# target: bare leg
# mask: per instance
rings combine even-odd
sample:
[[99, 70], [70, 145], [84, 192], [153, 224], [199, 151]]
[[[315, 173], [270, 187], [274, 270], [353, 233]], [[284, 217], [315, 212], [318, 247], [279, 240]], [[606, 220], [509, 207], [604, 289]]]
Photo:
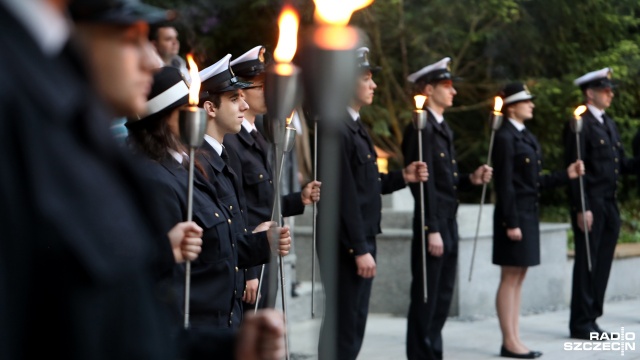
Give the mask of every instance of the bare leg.
[[528, 267], [522, 267], [519, 275], [519, 279], [517, 283], [517, 287], [515, 295], [516, 297], [515, 301], [516, 305], [513, 309], [515, 314], [512, 314], [512, 320], [514, 321], [513, 328], [515, 331], [515, 335], [518, 342], [520, 346], [528, 350], [530, 350], [524, 345], [520, 339], [519, 328], [519, 313], [521, 306], [521, 301], [522, 287], [526, 274]]
[[518, 338], [518, 332], [517, 328], [519, 312], [519, 302], [521, 285], [523, 267], [501, 266], [501, 279], [496, 298], [496, 305], [497, 313], [503, 338], [503, 346], [509, 351], [520, 354], [528, 353], [530, 351], [521, 344]]

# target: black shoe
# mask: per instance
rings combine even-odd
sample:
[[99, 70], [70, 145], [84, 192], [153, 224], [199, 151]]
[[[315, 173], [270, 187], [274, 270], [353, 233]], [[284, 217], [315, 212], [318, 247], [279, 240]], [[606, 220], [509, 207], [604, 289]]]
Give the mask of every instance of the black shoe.
[[520, 353], [514, 353], [505, 348], [504, 346], [505, 345], [501, 346], [500, 356], [502, 357], [506, 357], [522, 359], [533, 359], [541, 356], [542, 354], [541, 352], [533, 351], [526, 353], [518, 354]]
[[584, 328], [579, 330], [571, 330], [570, 333], [570, 337], [576, 339], [587, 340], [591, 340], [591, 333], [596, 333], [600, 334], [600, 331], [592, 327], [588, 328]]
[[597, 323], [594, 322], [593, 325], [594, 331], [598, 332], [600, 337], [602, 337], [602, 335], [606, 333], [607, 337], [610, 338], [611, 338], [611, 333], [607, 331], [606, 331], [599, 327]]

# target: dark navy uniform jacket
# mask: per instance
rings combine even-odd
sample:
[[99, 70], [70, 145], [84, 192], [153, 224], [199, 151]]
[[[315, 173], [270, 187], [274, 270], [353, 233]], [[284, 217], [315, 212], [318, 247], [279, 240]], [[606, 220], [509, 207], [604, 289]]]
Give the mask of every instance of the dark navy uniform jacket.
[[[248, 132], [243, 126], [239, 134], [227, 134], [224, 139], [224, 146], [237, 156], [238, 161], [232, 160], [230, 164], [234, 172], [239, 176], [242, 189], [247, 206], [246, 211], [249, 230], [264, 222], [271, 220], [274, 192], [272, 171], [268, 157], [270, 151], [264, 146], [270, 146], [262, 134], [258, 132], [257, 139]], [[287, 217], [302, 214], [304, 210], [300, 191], [282, 196], [281, 201], [282, 216]], [[260, 267], [247, 270], [247, 280], [259, 278]]]
[[[582, 115], [583, 127], [580, 136], [581, 155], [585, 166], [584, 186], [585, 190], [585, 202], [586, 210], [590, 211], [589, 198], [605, 198], [614, 199], [616, 195], [617, 183], [621, 174], [636, 174], [638, 167], [638, 160], [626, 158], [615, 122], [608, 115], [604, 114], [604, 124], [600, 123], [589, 109]], [[567, 165], [577, 160], [576, 139], [575, 135], [570, 129], [568, 122], [565, 127], [565, 162]], [[572, 211], [581, 212], [581, 202], [578, 178], [570, 182], [569, 192]]]
[[[339, 238], [343, 246], [342, 250], [354, 255], [360, 255], [368, 253], [375, 253], [375, 243], [366, 240], [371, 239], [381, 232], [381, 194], [387, 194], [402, 188], [406, 186], [401, 171], [394, 171], [387, 174], [382, 174], [378, 172], [377, 157], [372, 140], [363, 126], [360, 120], [354, 121], [348, 113], [345, 117], [340, 127], [341, 157], [335, 160], [340, 161], [340, 207]], [[321, 209], [319, 215], [323, 214]]]
[[535, 136], [527, 130], [520, 132], [510, 121], [506, 120], [495, 135], [495, 145], [493, 153], [495, 188], [497, 195], [496, 211], [498, 211], [502, 220], [502, 225], [507, 228], [513, 228], [522, 227], [518, 220], [519, 208], [531, 208], [538, 203], [540, 189], [568, 183], [569, 178], [566, 171], [561, 171], [548, 174], [543, 173], [541, 148]]
[[[429, 180], [425, 184], [425, 230], [431, 233], [440, 232], [437, 218], [455, 218], [458, 206], [457, 190], [469, 190], [472, 186], [468, 173], [464, 174], [459, 173], [455, 157], [456, 157], [453, 141], [453, 133], [446, 123], [439, 124], [429, 109], [427, 115], [427, 125], [422, 129], [423, 159], [427, 164], [429, 173]], [[418, 160], [419, 151], [417, 133], [412, 124], [408, 124], [404, 131], [402, 148], [405, 159], [405, 165]], [[420, 227], [420, 202], [416, 201], [414, 209], [414, 229]], [[415, 198], [419, 199], [419, 183], [409, 185]]]
[[[217, 193], [200, 172], [196, 170], [194, 180], [193, 220], [204, 229], [202, 251], [197, 259], [191, 265], [191, 285], [190, 316], [193, 327], [237, 327], [242, 317], [241, 306], [241, 298], [244, 287], [243, 275], [240, 269], [258, 265], [269, 261], [270, 255], [269, 244], [265, 232], [234, 237], [233, 222], [237, 220], [227, 206], [222, 203]], [[187, 192], [188, 170], [169, 155], [160, 163], [150, 162], [145, 172], [150, 187], [155, 191], [158, 208], [163, 210], [163, 222], [166, 232], [178, 222], [185, 221], [187, 214]], [[184, 266], [180, 266], [175, 275], [176, 281], [180, 284], [177, 296], [182, 296], [184, 285]], [[184, 305], [182, 297], [178, 303], [182, 311]]]

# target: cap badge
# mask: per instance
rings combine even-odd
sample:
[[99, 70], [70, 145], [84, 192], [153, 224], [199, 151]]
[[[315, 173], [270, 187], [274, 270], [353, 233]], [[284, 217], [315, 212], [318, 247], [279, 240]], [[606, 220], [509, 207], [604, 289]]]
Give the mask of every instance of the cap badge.
[[266, 49], [267, 48], [262, 47], [259, 52], [258, 60], [263, 63], [265, 62], [265, 58], [264, 56]]

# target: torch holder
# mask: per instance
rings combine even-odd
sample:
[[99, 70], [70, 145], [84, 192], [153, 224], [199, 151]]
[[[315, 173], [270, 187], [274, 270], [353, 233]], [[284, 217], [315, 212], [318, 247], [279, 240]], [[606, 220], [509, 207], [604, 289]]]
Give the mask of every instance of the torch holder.
[[413, 111], [412, 122], [413, 125], [416, 130], [421, 130], [425, 128], [427, 120], [426, 111], [421, 109], [417, 109]]
[[[300, 76], [300, 68], [292, 64], [275, 64], [266, 71], [265, 86], [264, 94], [270, 120], [271, 119], [282, 122], [281, 127], [275, 128], [279, 133], [284, 134], [285, 120], [289, 116], [296, 106], [301, 101]], [[283, 140], [281, 138], [277, 139], [271, 138], [273, 143], [279, 143], [272, 140]]]
[[573, 133], [577, 134], [581, 133], [583, 126], [583, 122], [581, 117], [574, 117], [570, 122], [570, 128]]
[[195, 148], [202, 145], [206, 128], [207, 116], [205, 110], [194, 106], [179, 111], [179, 128], [182, 142], [190, 148]]
[[501, 126], [503, 121], [503, 114], [500, 112], [495, 112], [495, 110], [492, 114], [491, 119], [491, 126], [493, 131], [497, 131]]

